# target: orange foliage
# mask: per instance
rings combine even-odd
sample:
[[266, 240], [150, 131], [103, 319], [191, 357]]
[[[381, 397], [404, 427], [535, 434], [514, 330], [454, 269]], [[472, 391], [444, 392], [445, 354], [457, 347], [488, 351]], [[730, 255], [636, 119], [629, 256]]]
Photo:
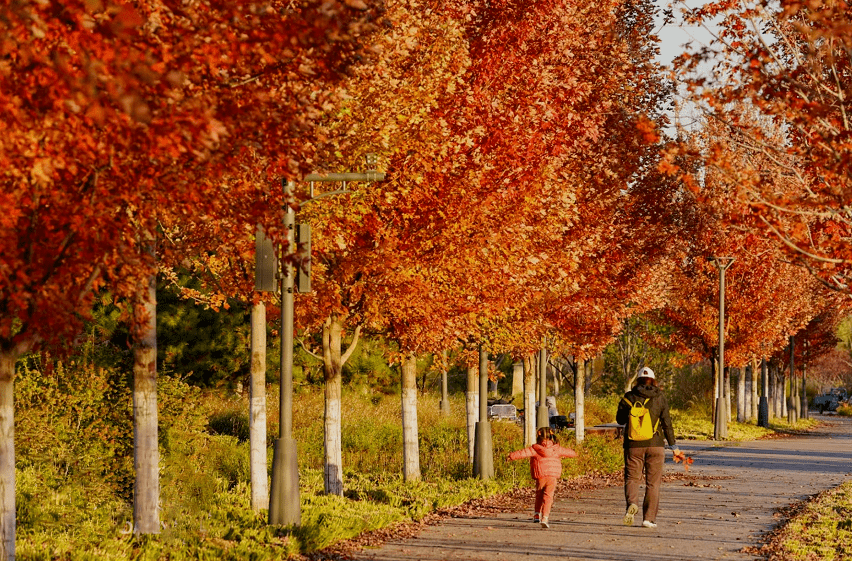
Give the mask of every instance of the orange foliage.
[[561, 335], [560, 344], [591, 355], [612, 338], [631, 301], [641, 300], [645, 306], [658, 296], [665, 245], [676, 233], [664, 204], [672, 200], [671, 184], [658, 177], [647, 178], [656, 147], [651, 145], [662, 89], [648, 48], [652, 44], [642, 2], [504, 2], [442, 2], [441, 8], [425, 13], [398, 2], [390, 9], [377, 64], [378, 83], [353, 82], [349, 90], [354, 97], [335, 128], [380, 148], [390, 179], [345, 197], [306, 205], [305, 212], [317, 226], [318, 290], [305, 301], [303, 325], [316, 324], [331, 311], [393, 334], [407, 350], [434, 350], [487, 338], [495, 349], [515, 349], [519, 354], [539, 347], [545, 331], [556, 329]]
[[[139, 250], [139, 236], [160, 229], [170, 243], [186, 244], [192, 236], [221, 240], [220, 253], [225, 240], [249, 238], [256, 222], [275, 224], [280, 213], [261, 182], [247, 181], [262, 176], [261, 168], [277, 175], [297, 175], [312, 157], [314, 121], [339, 94], [334, 84], [347, 60], [361, 49], [358, 37], [368, 33], [367, 14], [333, 2], [275, 2], [256, 6], [233, 0], [195, 6], [161, 0], [89, 2], [5, 2], [0, 35], [0, 166], [2, 170], [0, 248], [0, 346], [20, 352], [45, 339], [59, 340], [73, 333], [88, 309], [91, 294], [106, 284], [119, 296], [135, 291], [135, 278], [149, 274], [157, 266]], [[170, 262], [183, 256], [163, 254]], [[246, 258], [246, 248], [236, 254]]]
[[[697, 99], [710, 108], [711, 119], [732, 132], [720, 145], [709, 144], [700, 159], [728, 175], [731, 198], [737, 201], [737, 208], [725, 217], [729, 223], [753, 227], [772, 236], [790, 259], [805, 266], [830, 286], [848, 292], [851, 286], [848, 280], [852, 258], [852, 220], [847, 209], [852, 196], [852, 161], [848, 139], [850, 124], [846, 102], [852, 94], [852, 60], [849, 47], [849, 3], [836, 0], [819, 0], [812, 2], [735, 1], [715, 2], [690, 12], [690, 22], [701, 23], [723, 15], [718, 40], [699, 56], [682, 58], [684, 76], [700, 68], [705, 69], [687, 79]], [[763, 155], [759, 165], [735, 166], [724, 146]], [[713, 75], [707, 76], [707, 63], [713, 61]]]

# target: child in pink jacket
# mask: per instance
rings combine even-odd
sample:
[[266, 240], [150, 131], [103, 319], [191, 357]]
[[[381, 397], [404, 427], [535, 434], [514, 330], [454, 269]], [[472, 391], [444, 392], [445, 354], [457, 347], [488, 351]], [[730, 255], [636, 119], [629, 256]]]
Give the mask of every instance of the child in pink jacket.
[[552, 506], [557, 480], [560, 476], [562, 471], [561, 457], [576, 457], [577, 453], [572, 449], [558, 445], [553, 430], [547, 427], [542, 427], [537, 430], [537, 443], [527, 448], [513, 452], [508, 456], [508, 460], [516, 460], [524, 458], [530, 458], [531, 475], [536, 480], [535, 522], [540, 522], [543, 528], [549, 528], [548, 516]]

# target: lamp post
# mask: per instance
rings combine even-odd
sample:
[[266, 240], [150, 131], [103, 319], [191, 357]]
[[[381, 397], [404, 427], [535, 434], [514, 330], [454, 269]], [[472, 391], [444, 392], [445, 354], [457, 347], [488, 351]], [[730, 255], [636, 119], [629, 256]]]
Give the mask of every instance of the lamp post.
[[734, 257], [710, 257], [709, 260], [713, 261], [719, 272], [719, 352], [718, 379], [716, 399], [716, 411], [714, 429], [714, 440], [722, 440], [727, 438], [727, 409], [724, 396], [724, 328], [725, 306], [725, 272], [731, 265], [734, 261]]
[[474, 441], [474, 451], [473, 476], [485, 480], [490, 480], [494, 476], [492, 435], [490, 422], [488, 420], [487, 392], [488, 382], [488, 360], [487, 353], [480, 344], [479, 353], [479, 421], [475, 424]]
[[[293, 358], [294, 304], [293, 297], [295, 277], [291, 261], [282, 259], [280, 268], [281, 300], [281, 368], [279, 421], [280, 433], [274, 445], [269, 507], [269, 523], [277, 525], [300, 525], [301, 519], [296, 441], [292, 438], [293, 386]], [[385, 180], [385, 174], [374, 170], [377, 161], [375, 155], [367, 155], [368, 172], [362, 173], [335, 173], [326, 175], [310, 174], [304, 180], [311, 182], [310, 197], [306, 202], [330, 195], [347, 192], [345, 183], [349, 181], [376, 182]], [[282, 180], [285, 202], [287, 209], [284, 218], [284, 226], [287, 233], [287, 240], [284, 255], [292, 254], [295, 234], [295, 212], [289, 204], [294, 188], [294, 182]], [[313, 182], [342, 182], [342, 189], [317, 195], [313, 193]]]
[[272, 472], [269, 507], [269, 523], [283, 525], [300, 525], [301, 519], [297, 454], [297, 444], [292, 435], [292, 393], [293, 387], [292, 374], [293, 354], [294, 278], [292, 262], [282, 258], [292, 253], [295, 230], [295, 213], [289, 202], [294, 189], [294, 181], [282, 181], [286, 210], [284, 220], [284, 226], [287, 236], [279, 269], [281, 312], [281, 327], [279, 417], [279, 437], [274, 443]]

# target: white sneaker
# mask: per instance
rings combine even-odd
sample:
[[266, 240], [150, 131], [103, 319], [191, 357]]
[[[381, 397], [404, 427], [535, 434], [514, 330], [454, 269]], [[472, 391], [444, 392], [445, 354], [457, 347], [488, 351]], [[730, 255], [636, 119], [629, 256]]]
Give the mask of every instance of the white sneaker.
[[643, 520], [642, 526], [646, 527], [647, 528], [652, 528], [652, 529], [657, 527], [657, 524], [653, 522], [646, 520], [644, 522]]
[[541, 518], [541, 527], [543, 528], [547, 528], [551, 527], [549, 525], [548, 516], [547, 518], [546, 516]]
[[625, 526], [629, 526], [633, 524], [635, 515], [639, 509], [638, 505], [634, 504], [630, 504], [624, 516], [623, 522]]

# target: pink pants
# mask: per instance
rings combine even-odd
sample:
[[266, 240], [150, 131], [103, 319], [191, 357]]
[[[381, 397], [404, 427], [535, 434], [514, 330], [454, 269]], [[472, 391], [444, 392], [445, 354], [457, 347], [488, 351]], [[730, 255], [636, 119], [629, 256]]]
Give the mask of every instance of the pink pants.
[[548, 516], [552, 506], [555, 494], [555, 490], [557, 482], [557, 478], [553, 477], [541, 478], [536, 480], [535, 512], [540, 513], [542, 517]]

